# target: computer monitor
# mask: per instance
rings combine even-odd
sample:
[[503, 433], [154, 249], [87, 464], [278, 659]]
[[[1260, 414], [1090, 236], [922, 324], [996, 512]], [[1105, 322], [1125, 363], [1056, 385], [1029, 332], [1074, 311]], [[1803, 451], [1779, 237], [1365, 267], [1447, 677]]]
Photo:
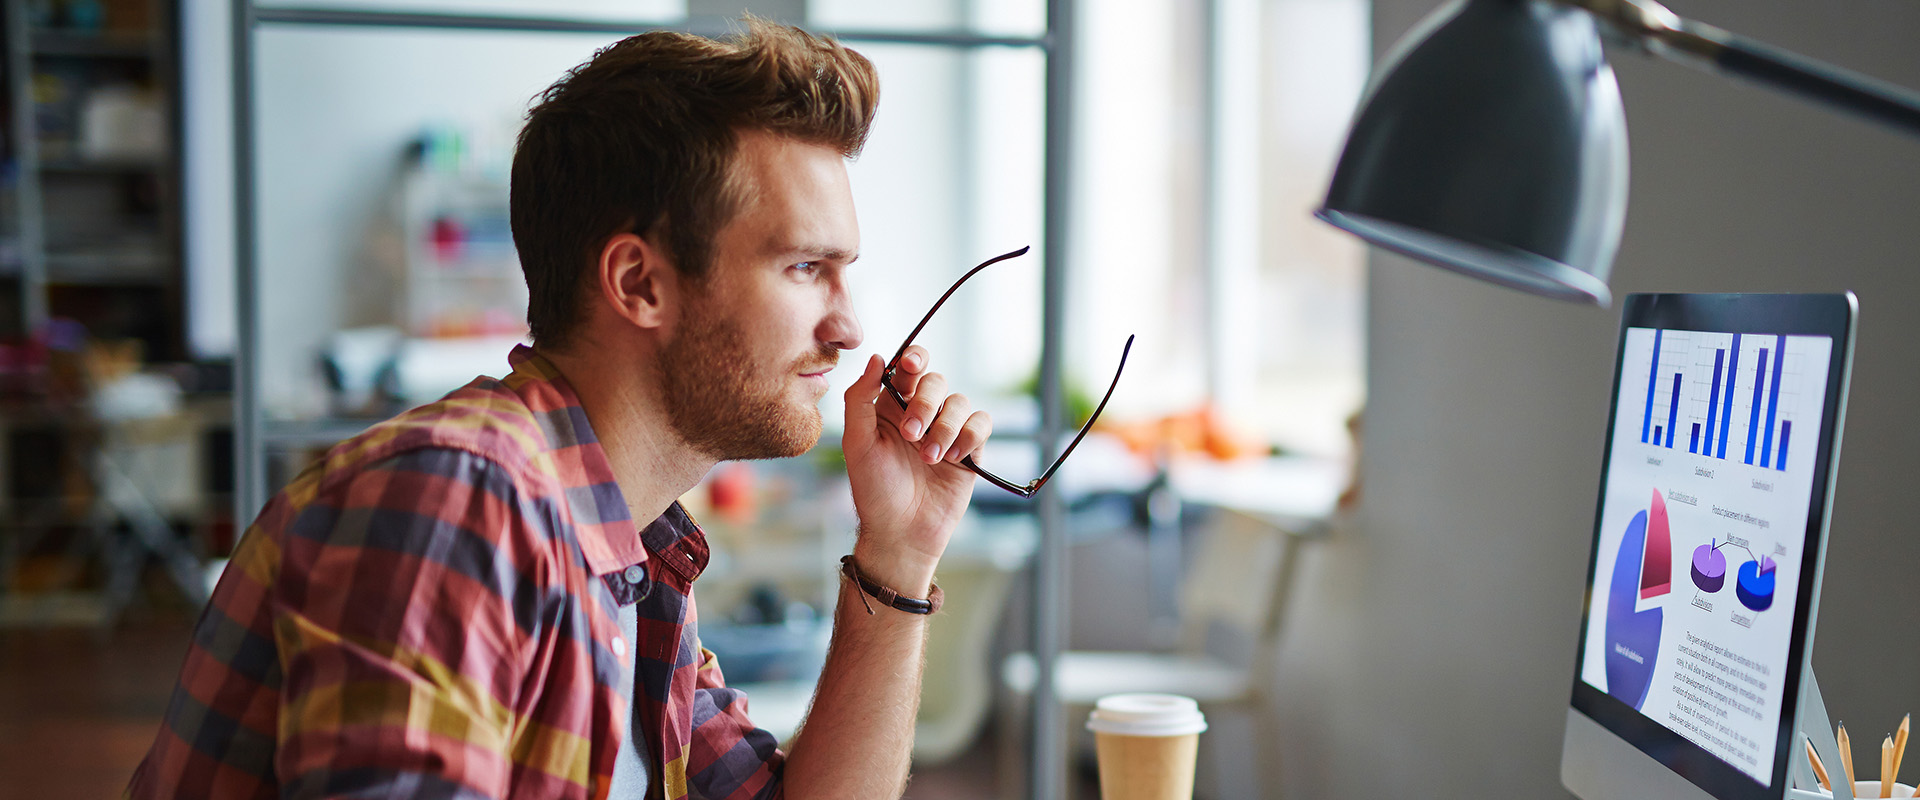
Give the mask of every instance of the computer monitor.
[[1585, 800], [1660, 798], [1777, 799], [1786, 796], [1789, 755], [1809, 662], [1851, 361], [1856, 299], [1851, 293], [1834, 295], [1634, 294], [1625, 302], [1577, 660], [1562, 756], [1562, 782]]

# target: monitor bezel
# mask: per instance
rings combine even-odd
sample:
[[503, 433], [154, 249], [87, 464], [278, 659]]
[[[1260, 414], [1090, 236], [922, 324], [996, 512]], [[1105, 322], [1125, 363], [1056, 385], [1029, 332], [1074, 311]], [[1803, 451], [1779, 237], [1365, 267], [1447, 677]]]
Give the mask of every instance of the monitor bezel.
[[[1844, 408], [1845, 391], [1850, 375], [1857, 300], [1851, 292], [1838, 294], [1633, 294], [1626, 298], [1619, 331], [1597, 505], [1577, 643], [1571, 707], [1719, 800], [1775, 800], [1784, 795], [1802, 680], [1806, 670], [1818, 602], [1818, 576], [1825, 557], [1826, 535]], [[1827, 336], [1833, 341], [1817, 441], [1799, 581], [1799, 599], [1794, 610], [1770, 783], [1766, 785], [1624, 703], [1585, 683], [1580, 670], [1591, 622], [1594, 584], [1600, 565], [1600, 536], [1614, 443], [1627, 332], [1630, 327], [1711, 332]]]

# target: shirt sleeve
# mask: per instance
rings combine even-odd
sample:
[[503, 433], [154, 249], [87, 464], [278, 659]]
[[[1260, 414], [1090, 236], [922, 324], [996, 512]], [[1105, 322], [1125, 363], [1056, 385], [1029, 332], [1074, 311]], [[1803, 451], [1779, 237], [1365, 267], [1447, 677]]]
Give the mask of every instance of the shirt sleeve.
[[488, 459], [462, 451], [428, 449], [406, 452], [321, 489], [287, 529], [281, 574], [271, 600], [274, 631], [285, 675], [279, 698], [280, 746], [274, 763], [286, 797], [505, 797], [512, 781], [511, 743], [532, 623], [541, 561], [527, 527], [544, 524], [538, 513], [530, 513], [508, 472]]
[[690, 798], [697, 800], [774, 800], [785, 797], [781, 774], [785, 756], [771, 732], [754, 726], [748, 717], [748, 694], [727, 686], [717, 658], [710, 650], [699, 648], [700, 663], [696, 670], [692, 741], [688, 788]]

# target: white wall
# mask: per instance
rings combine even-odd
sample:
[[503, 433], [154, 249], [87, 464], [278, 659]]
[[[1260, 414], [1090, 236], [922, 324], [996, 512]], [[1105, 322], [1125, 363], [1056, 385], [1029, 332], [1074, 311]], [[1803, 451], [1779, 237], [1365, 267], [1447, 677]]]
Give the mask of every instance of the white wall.
[[[1276, 745], [1290, 796], [1559, 797], [1558, 761], [1595, 500], [1618, 313], [1552, 303], [1377, 253], [1371, 259], [1364, 504], [1353, 529], [1310, 553], [1296, 598], [1276, 686], [1286, 734]], [[1863, 742], [1875, 742], [1920, 704], [1920, 546], [1910, 502], [1920, 473], [1919, 397], [1920, 287], [1920, 138], [1902, 135], [1740, 82], [1616, 51], [1613, 58], [1627, 106], [1633, 161], [1630, 214], [1612, 285], [1617, 295], [1642, 291], [1857, 291], [1862, 317], [1815, 659], [1832, 712]], [[1909, 86], [1920, 86], [1920, 5], [1902, 0], [1864, 0], [1844, 8], [1789, 0], [1673, 0], [1676, 12]], [[1375, 0], [1377, 53], [1438, 4], [1429, 0]], [[1858, 764], [1878, 765], [1862, 745]]]
[[[256, 33], [256, 128], [261, 340], [260, 372], [264, 407], [271, 418], [310, 416], [325, 409], [325, 396], [315, 362], [320, 345], [335, 329], [378, 320], [365, 306], [381, 299], [358, 289], [368, 272], [367, 232], [390, 210], [383, 202], [398, 172], [406, 145], [430, 125], [452, 125], [464, 132], [471, 151], [507, 158], [518, 121], [535, 95], [616, 37], [608, 35], [548, 34], [268, 25]], [[504, 351], [497, 367], [505, 371]]]

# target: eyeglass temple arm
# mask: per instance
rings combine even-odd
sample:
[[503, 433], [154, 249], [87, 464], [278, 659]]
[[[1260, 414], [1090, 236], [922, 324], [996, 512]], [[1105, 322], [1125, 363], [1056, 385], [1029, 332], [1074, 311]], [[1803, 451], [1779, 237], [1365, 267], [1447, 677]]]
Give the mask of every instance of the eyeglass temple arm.
[[[971, 455], [965, 457], [958, 463], [997, 487], [1025, 498], [1032, 497], [1053, 475], [1091, 429], [1104, 410], [1117, 386], [1118, 380], [1124, 370], [1124, 366], [1136, 337], [1131, 334], [1126, 343], [1114, 377], [1102, 399], [1074, 439], [1041, 476], [1023, 485], [1013, 483], [994, 474], [979, 466]], [[901, 402], [896, 395], [896, 402]]]
[[1043, 486], [1059, 468], [1091, 429], [1103, 411], [1116, 388], [1135, 337], [1130, 335], [1124, 347], [1121, 359], [1113, 379], [1098, 405], [1073, 440], [1061, 453], [1044, 473], [1027, 485], [1025, 495], [1029, 496]]
[[978, 265], [966, 273], [953, 284], [938, 300], [911, 332], [894, 356], [887, 363], [886, 372], [889, 377], [905, 351], [942, 306], [967, 280], [991, 265], [1026, 254], [1030, 249], [1030, 245], [992, 258]]

